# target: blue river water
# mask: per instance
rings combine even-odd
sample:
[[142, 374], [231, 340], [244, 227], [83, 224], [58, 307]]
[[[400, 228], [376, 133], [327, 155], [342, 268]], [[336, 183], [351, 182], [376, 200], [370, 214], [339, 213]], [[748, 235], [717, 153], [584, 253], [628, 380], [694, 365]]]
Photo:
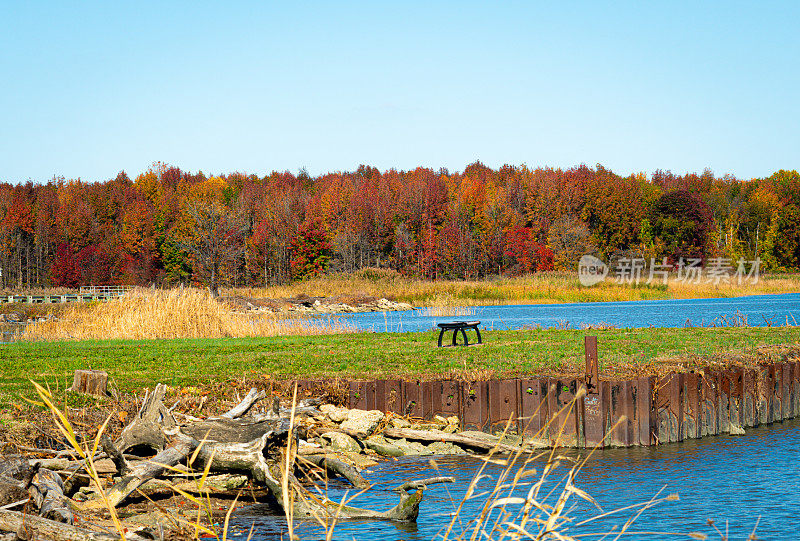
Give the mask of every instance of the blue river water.
[[[575, 478], [575, 485], [593, 497], [605, 512], [645, 502], [662, 490], [661, 495], [678, 494], [678, 500], [662, 502], [641, 514], [629, 530], [635, 532], [660, 532], [656, 534], [625, 534], [621, 539], [686, 539], [687, 532], [702, 532], [712, 540], [722, 539], [708, 520], [723, 532], [728, 532], [730, 541], [748, 539], [753, 530], [758, 539], [771, 540], [800, 539], [800, 420], [794, 420], [748, 430], [745, 436], [717, 436], [651, 448], [608, 449], [595, 452]], [[364, 473], [365, 477], [381, 485], [355, 498], [350, 505], [380, 509], [390, 509], [398, 500], [390, 489], [405, 480], [449, 474], [457, 479], [453, 484], [432, 486], [425, 493], [418, 521], [414, 525], [377, 521], [344, 521], [335, 526], [332, 540], [427, 541], [439, 539], [482, 462], [478, 458], [452, 457], [434, 457], [436, 468], [431, 465], [431, 457], [407, 458], [386, 461]], [[253, 526], [253, 539], [266, 540], [285, 538], [286, 523], [284, 518], [262, 504], [242, 508], [233, 516], [230, 539], [245, 539]], [[581, 526], [570, 525], [569, 534], [594, 534], [618, 529], [635, 513], [635, 509]], [[573, 495], [569, 515], [578, 522], [601, 513], [597, 508]], [[478, 515], [486, 495], [467, 500], [459, 516], [463, 526]], [[295, 526], [301, 540], [325, 539], [324, 528], [306, 521]], [[490, 464], [479, 483], [477, 493], [494, 487], [502, 467]], [[339, 483], [331, 483], [327, 494], [336, 501], [354, 494]], [[558, 481], [567, 471], [563, 466], [548, 478]], [[530, 486], [516, 488], [515, 496], [525, 496]], [[453, 539], [464, 530], [458, 525], [448, 539]], [[543, 461], [530, 465], [540, 472]], [[679, 538], [665, 532], [683, 533]], [[556, 503], [553, 496], [547, 503]]]
[[540, 326], [544, 328], [556, 327], [577, 329], [587, 325], [606, 325], [622, 328], [703, 326], [728, 326], [735, 323], [757, 326], [800, 325], [800, 293], [784, 294], [748, 296], [728, 298], [580, 303], [560, 304], [475, 306], [473, 315], [436, 317], [421, 315], [421, 311], [364, 313], [337, 315], [343, 320], [363, 331], [382, 332], [412, 332], [427, 331], [436, 328], [437, 323], [456, 320], [480, 320], [482, 328], [498, 330]]

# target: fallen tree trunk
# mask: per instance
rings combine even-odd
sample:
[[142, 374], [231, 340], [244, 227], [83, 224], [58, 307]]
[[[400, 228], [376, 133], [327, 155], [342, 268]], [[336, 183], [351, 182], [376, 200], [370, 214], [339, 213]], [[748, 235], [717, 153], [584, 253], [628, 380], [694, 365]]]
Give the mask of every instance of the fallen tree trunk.
[[369, 489], [371, 484], [357, 472], [355, 468], [351, 465], [327, 455], [322, 454], [320, 455], [303, 455], [299, 460], [306, 461], [330, 472], [345, 478], [354, 486], [360, 489]]
[[485, 452], [497, 451], [503, 453], [515, 453], [526, 449], [521, 447], [517, 447], [505, 444], [498, 441], [492, 441], [461, 435], [463, 434], [454, 434], [436, 430], [421, 430], [405, 428], [387, 428], [384, 432], [384, 436], [400, 439], [404, 438], [410, 440], [430, 442], [446, 442], [475, 449], [479, 449]]
[[[36, 516], [8, 510], [0, 510], [0, 530], [14, 532], [20, 539], [40, 539], [52, 541], [120, 541], [121, 538], [119, 534], [114, 535], [105, 533], [95, 532], [86, 529]], [[124, 539], [131, 541], [145, 541], [145, 538], [135, 533], [129, 532], [124, 535]]]

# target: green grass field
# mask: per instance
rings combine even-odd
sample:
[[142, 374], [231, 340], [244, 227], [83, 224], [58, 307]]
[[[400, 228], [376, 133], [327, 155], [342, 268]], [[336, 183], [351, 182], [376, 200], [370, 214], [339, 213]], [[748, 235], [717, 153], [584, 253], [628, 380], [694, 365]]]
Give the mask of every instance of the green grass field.
[[800, 328], [755, 328], [616, 329], [599, 331], [563, 330], [485, 331], [483, 346], [436, 348], [436, 332], [397, 334], [367, 333], [266, 338], [20, 342], [0, 346], [0, 405], [6, 405], [21, 395], [30, 396], [30, 378], [60, 389], [70, 385], [73, 371], [80, 368], [106, 369], [118, 389], [129, 391], [163, 382], [173, 386], [203, 384], [241, 378], [260, 378], [267, 374], [278, 379], [295, 377], [433, 377], [446, 374], [483, 375], [583, 373], [583, 337], [588, 334], [598, 335], [602, 371], [609, 375], [633, 371], [648, 364], [687, 360], [699, 355], [738, 354], [759, 346], [800, 343]]

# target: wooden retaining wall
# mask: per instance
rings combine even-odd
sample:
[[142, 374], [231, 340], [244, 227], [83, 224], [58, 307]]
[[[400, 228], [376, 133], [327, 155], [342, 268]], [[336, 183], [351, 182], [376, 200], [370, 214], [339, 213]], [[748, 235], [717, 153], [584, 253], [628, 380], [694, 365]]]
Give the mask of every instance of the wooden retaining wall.
[[[468, 382], [453, 380], [420, 381], [395, 379], [349, 382], [348, 407], [368, 410], [377, 409], [429, 420], [435, 415], [458, 415], [462, 429], [497, 433], [503, 430], [508, 419], [512, 419], [511, 432], [538, 437], [547, 444], [576, 447], [611, 447], [648, 446], [713, 435], [730, 433], [732, 429], [754, 427], [800, 416], [800, 361], [788, 361], [760, 365], [754, 369], [735, 368], [725, 369], [708, 368], [686, 373], [671, 373], [662, 377], [644, 377], [628, 380], [600, 380], [592, 390], [569, 407], [579, 390], [586, 388], [586, 378], [521, 378]], [[324, 383], [305, 380], [298, 382], [300, 391], [309, 394]]]

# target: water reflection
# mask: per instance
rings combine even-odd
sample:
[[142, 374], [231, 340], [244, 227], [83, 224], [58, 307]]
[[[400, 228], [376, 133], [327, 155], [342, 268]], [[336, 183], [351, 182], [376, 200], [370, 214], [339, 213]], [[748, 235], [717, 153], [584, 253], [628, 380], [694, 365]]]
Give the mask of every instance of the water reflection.
[[438, 323], [458, 319], [476, 319], [482, 321], [482, 327], [495, 330], [516, 329], [538, 325], [544, 328], [559, 327], [579, 328], [583, 325], [610, 325], [621, 328], [663, 327], [706, 326], [723, 324], [722, 316], [734, 321], [737, 317], [752, 326], [796, 324], [800, 319], [800, 293], [764, 295], [729, 298], [581, 303], [530, 305], [485, 306], [475, 307], [476, 315], [469, 317], [437, 317], [420, 315], [420, 311], [352, 314], [340, 314], [350, 323], [362, 330], [377, 332], [416, 332], [434, 329]]
[[[606, 511], [646, 501], [663, 488], [663, 494], [679, 493], [679, 501], [666, 502], [644, 513], [633, 529], [666, 532], [700, 531], [710, 535], [715, 533], [706, 520], [713, 519], [724, 532], [726, 520], [732, 539], [746, 539], [756, 525], [759, 539], [800, 539], [800, 489], [800, 468], [797, 463], [800, 452], [800, 420], [795, 420], [750, 430], [744, 437], [717, 436], [649, 449], [638, 448], [605, 450], [595, 453], [580, 472], [576, 484], [593, 496]], [[354, 521], [340, 523], [334, 531], [333, 540], [433, 540], [449, 522], [451, 516], [482, 461], [460, 457], [436, 457], [437, 470], [426, 457], [386, 461], [364, 474], [378, 487], [354, 499], [352, 505], [388, 509], [397, 503], [397, 495], [390, 490], [406, 479], [421, 478], [437, 475], [453, 475], [458, 481], [450, 485], [437, 485], [427, 490], [418, 522], [414, 524]], [[277, 539], [287, 530], [284, 518], [261, 505], [242, 509], [234, 518], [235, 539], [244, 539], [251, 524], [255, 524], [255, 539]], [[324, 529], [308, 521], [296, 526], [301, 539], [325, 539]], [[620, 527], [631, 513], [591, 524], [591, 533]], [[598, 513], [590, 504], [576, 499], [572, 516], [584, 518]], [[500, 471], [498, 466], [487, 467], [488, 478], [480, 480], [479, 489], [491, 489]], [[343, 483], [329, 486], [329, 495], [336, 500], [353, 494]], [[467, 501], [461, 519], [477, 516], [483, 500]], [[626, 535], [624, 539], [655, 539], [651, 536]], [[566, 468], [551, 477], [553, 482], [565, 472]], [[517, 490], [522, 496], [528, 488]]]

